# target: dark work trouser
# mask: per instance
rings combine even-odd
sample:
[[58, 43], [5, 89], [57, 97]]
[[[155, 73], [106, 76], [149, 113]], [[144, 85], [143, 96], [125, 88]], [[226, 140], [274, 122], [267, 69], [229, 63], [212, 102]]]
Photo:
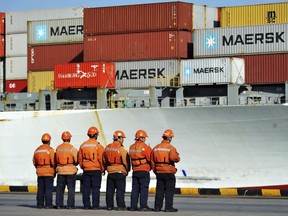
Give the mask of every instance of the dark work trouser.
[[139, 197], [140, 195], [140, 209], [148, 207], [147, 203], [148, 199], [149, 186], [150, 182], [150, 173], [147, 171], [134, 171], [132, 175], [132, 186], [131, 197], [131, 201], [130, 205], [131, 209], [137, 209], [137, 206]]
[[173, 208], [173, 199], [175, 191], [176, 179], [174, 174], [170, 173], [159, 173], [161, 174], [156, 174], [157, 183], [156, 184], [156, 185], [155, 206], [153, 207], [158, 210], [162, 209], [163, 205], [163, 200], [165, 195], [165, 210]]
[[37, 206], [40, 207], [44, 207], [44, 200], [45, 202], [45, 206], [52, 206], [52, 197], [53, 187], [54, 177], [50, 176], [46, 176], [44, 177], [38, 177], [37, 180], [37, 188], [38, 186], [37, 193]]
[[70, 175], [59, 175], [58, 173], [57, 178], [56, 199], [56, 206], [61, 207], [62, 207], [65, 205], [63, 204], [64, 200], [64, 193], [66, 185], [67, 185], [68, 192], [67, 207], [75, 207], [75, 190], [76, 178], [76, 174]]
[[92, 193], [92, 204], [93, 208], [97, 208], [99, 207], [100, 199], [100, 192], [102, 177], [102, 171], [98, 170], [93, 170], [95, 171], [84, 171], [83, 176], [83, 192], [82, 196], [84, 208], [91, 208], [90, 197], [91, 191]]
[[126, 177], [124, 174], [120, 173], [111, 173], [113, 174], [108, 174], [107, 180], [106, 191], [106, 202], [107, 208], [113, 208], [114, 206], [114, 195], [116, 189], [116, 198], [117, 206], [121, 208], [122, 207], [126, 207], [125, 202], [125, 197], [126, 181]]

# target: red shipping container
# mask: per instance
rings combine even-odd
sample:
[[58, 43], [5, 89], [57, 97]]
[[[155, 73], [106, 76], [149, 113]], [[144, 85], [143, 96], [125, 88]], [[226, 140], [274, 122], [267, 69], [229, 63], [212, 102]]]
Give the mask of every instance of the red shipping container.
[[5, 36], [4, 35], [0, 35], [0, 57], [5, 57]]
[[28, 49], [28, 71], [53, 71], [55, 63], [56, 64], [62, 64], [78, 62], [83, 62], [83, 43], [78, 43], [80, 44], [73, 44], [57, 45], [35, 46], [29, 46]]
[[124, 61], [137, 60], [160, 59], [188, 58], [188, 44], [191, 43], [192, 37], [192, 33], [184, 31], [165, 31], [161, 32], [149, 32], [145, 33], [123, 34], [104, 35], [94, 36], [88, 36], [84, 37], [84, 61]]
[[77, 88], [86, 88], [84, 87], [93, 88], [98, 87], [111, 88], [115, 88], [115, 67], [114, 63], [94, 62], [86, 62], [82, 63], [60, 64], [54, 66], [54, 89]]
[[241, 56], [241, 58], [244, 58], [245, 64], [245, 82], [248, 84], [272, 84], [285, 83], [288, 79], [288, 70], [287, 72], [288, 64], [288, 54], [271, 54], [267, 55], [257, 55], [245, 56]]
[[185, 30], [192, 31], [192, 12], [193, 4], [181, 2], [164, 2], [166, 3], [143, 4], [135, 5], [89, 8], [84, 8], [84, 35], [92, 35], [107, 34], [141, 32], [171, 30], [169, 31], [178, 30]]
[[24, 80], [6, 80], [5, 85], [7, 94], [8, 93], [14, 93], [27, 92], [27, 81], [26, 79]]
[[0, 35], [4, 35], [5, 33], [5, 13], [0, 12]]

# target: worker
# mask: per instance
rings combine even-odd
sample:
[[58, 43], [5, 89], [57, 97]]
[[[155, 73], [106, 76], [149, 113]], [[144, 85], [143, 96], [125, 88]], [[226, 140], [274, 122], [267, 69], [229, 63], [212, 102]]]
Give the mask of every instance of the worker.
[[53, 208], [52, 199], [53, 185], [55, 174], [55, 166], [54, 159], [55, 153], [54, 149], [50, 146], [51, 138], [50, 134], [48, 133], [44, 133], [41, 138], [42, 144], [35, 151], [33, 157], [33, 163], [36, 169], [37, 179], [37, 207], [40, 208], [44, 208], [44, 207], [48, 209]]
[[[87, 141], [83, 142], [79, 149], [78, 156], [78, 162], [80, 166], [83, 170], [83, 190], [82, 199], [85, 211], [91, 208], [95, 210], [100, 209], [100, 191], [102, 179], [102, 173], [104, 173], [103, 156], [104, 148], [97, 140], [99, 133], [98, 129], [93, 126], [88, 129], [87, 134], [89, 138]], [[91, 207], [90, 196], [92, 190], [92, 205]]]
[[146, 139], [148, 136], [145, 130], [138, 130], [135, 135], [135, 143], [130, 146], [129, 151], [129, 155], [131, 159], [132, 169], [133, 170], [132, 177], [132, 187], [130, 203], [130, 211], [134, 211], [138, 210], [137, 204], [140, 196], [140, 206], [139, 211], [151, 211], [152, 209], [148, 207], [147, 203], [148, 201], [148, 196], [150, 180], [150, 174], [151, 168], [150, 164], [151, 162], [150, 158], [152, 150], [150, 146], [145, 143]]
[[127, 151], [123, 146], [124, 138], [127, 138], [122, 130], [116, 130], [113, 135], [113, 141], [111, 144], [107, 145], [104, 151], [103, 156], [103, 160], [105, 168], [108, 172], [106, 190], [106, 200], [107, 210], [114, 210], [114, 194], [116, 189], [117, 210], [127, 210], [125, 200], [126, 178], [130, 170], [130, 158]]
[[64, 203], [64, 194], [65, 188], [67, 185], [68, 192], [67, 209], [75, 209], [75, 189], [77, 169], [77, 158], [78, 150], [70, 143], [72, 135], [69, 131], [63, 131], [61, 138], [64, 142], [56, 148], [56, 156], [55, 154], [56, 162], [57, 181], [56, 194], [56, 205], [57, 209], [64, 209], [63, 201]]
[[162, 211], [164, 197], [165, 195], [165, 212], [177, 212], [178, 209], [173, 208], [173, 199], [175, 190], [176, 180], [175, 175], [177, 171], [175, 164], [180, 161], [179, 155], [175, 147], [172, 146], [171, 142], [174, 135], [173, 131], [170, 128], [164, 131], [162, 138], [162, 142], [154, 147], [151, 154], [151, 163], [152, 169], [156, 175], [156, 191], [154, 207], [156, 212]]

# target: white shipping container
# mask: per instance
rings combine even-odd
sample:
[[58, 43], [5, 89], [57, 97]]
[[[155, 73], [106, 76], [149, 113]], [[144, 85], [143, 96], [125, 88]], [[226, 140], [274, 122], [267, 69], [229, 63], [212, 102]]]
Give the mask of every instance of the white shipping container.
[[16, 57], [27, 56], [27, 34], [25, 33], [23, 34], [16, 34], [6, 35], [6, 39], [5, 43], [6, 49], [6, 57]]
[[4, 90], [4, 66], [3, 61], [0, 61], [0, 92], [2, 93]]
[[248, 55], [257, 54], [279, 53], [288, 51], [288, 24], [271, 24], [267, 25], [250, 26], [240, 27], [233, 27], [219, 28], [207, 29], [195, 30], [193, 33], [193, 38], [194, 58], [222, 56]]
[[217, 27], [218, 24], [219, 26], [220, 19], [219, 21], [218, 8], [216, 7], [209, 7], [205, 5], [201, 5], [193, 4], [193, 29], [201, 29]]
[[115, 62], [116, 72], [116, 88], [147, 88], [150, 86], [154, 87], [161, 86], [179, 86], [179, 73], [180, 61], [176, 60], [154, 60], [152, 61], [141, 61], [119, 62]]
[[27, 79], [27, 56], [25, 57], [12, 57], [6, 58], [6, 80], [12, 80]]
[[181, 85], [184, 86], [196, 85], [197, 84], [201, 85], [222, 84], [244, 84], [245, 80], [245, 68], [244, 59], [240, 58], [208, 58], [204, 59], [182, 60], [181, 63], [181, 70], [180, 74], [181, 80]]
[[83, 11], [84, 7], [80, 6], [78, 7], [59, 8], [40, 10], [31, 10], [19, 11], [7, 12], [6, 15], [6, 19], [5, 26], [6, 34], [25, 33], [27, 33], [27, 21], [46, 20], [57, 19], [78, 18], [83, 17]]
[[83, 42], [84, 38], [83, 37], [83, 18], [72, 18], [70, 19], [45, 20], [39, 21], [32, 21], [28, 22], [28, 45], [38, 45], [71, 43]]

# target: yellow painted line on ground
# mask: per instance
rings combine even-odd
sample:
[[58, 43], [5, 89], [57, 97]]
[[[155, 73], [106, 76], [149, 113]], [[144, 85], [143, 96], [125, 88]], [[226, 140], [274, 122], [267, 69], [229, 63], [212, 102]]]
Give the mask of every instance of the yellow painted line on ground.
[[199, 195], [199, 191], [198, 188], [180, 188], [181, 194], [182, 195]]
[[261, 192], [262, 192], [262, 196], [281, 196], [280, 190], [276, 189], [262, 189]]
[[154, 193], [155, 195], [156, 191], [156, 188], [149, 188], [149, 193]]
[[223, 196], [237, 196], [238, 194], [238, 193], [237, 189], [233, 189], [232, 187], [232, 189], [228, 188], [224, 188], [220, 189], [220, 194]]
[[2, 185], [4, 186], [0, 186], [0, 192], [10, 192], [10, 186], [6, 185]]
[[28, 186], [28, 192], [37, 192], [37, 186]]

